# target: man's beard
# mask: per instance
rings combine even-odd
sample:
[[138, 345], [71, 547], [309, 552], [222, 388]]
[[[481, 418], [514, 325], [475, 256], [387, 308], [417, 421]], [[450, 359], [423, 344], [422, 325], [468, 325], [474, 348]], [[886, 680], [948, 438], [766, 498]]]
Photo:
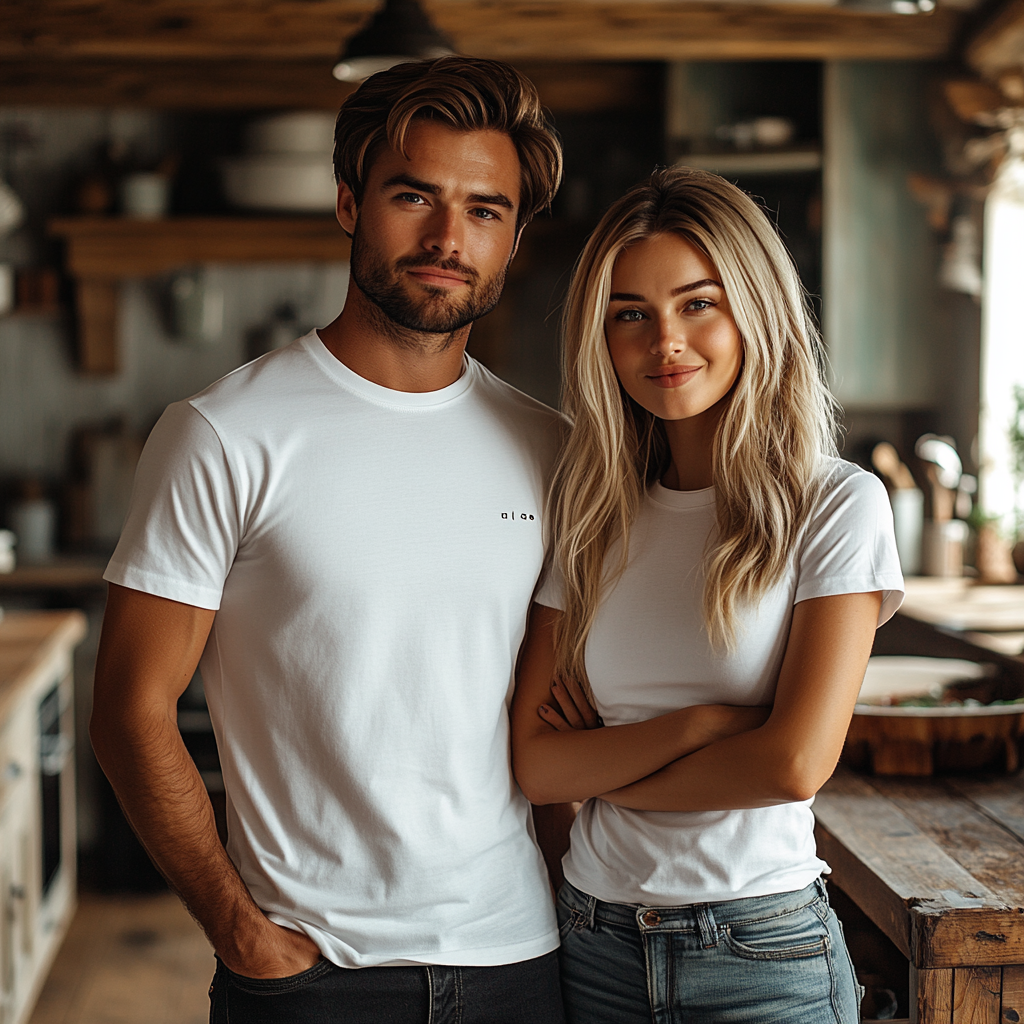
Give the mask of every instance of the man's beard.
[[[490, 279], [481, 281], [478, 272], [462, 263], [455, 257], [440, 259], [429, 254], [401, 258], [391, 266], [378, 252], [365, 242], [357, 226], [353, 236], [350, 262], [350, 273], [363, 294], [377, 307], [392, 326], [390, 333], [398, 340], [408, 343], [413, 342], [406, 332], [424, 333], [450, 336], [493, 310], [501, 297], [508, 264]], [[460, 274], [468, 280], [469, 293], [459, 300], [454, 299], [449, 288], [424, 286], [420, 296], [410, 295], [403, 286], [402, 271], [414, 267], [430, 267]]]

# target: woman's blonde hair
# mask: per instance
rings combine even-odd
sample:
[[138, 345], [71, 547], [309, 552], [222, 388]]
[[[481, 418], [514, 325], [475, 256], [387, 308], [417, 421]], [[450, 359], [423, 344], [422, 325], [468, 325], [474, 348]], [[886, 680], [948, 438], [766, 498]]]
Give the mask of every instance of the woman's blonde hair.
[[[565, 584], [565, 606], [557, 636], [557, 671], [586, 683], [584, 648], [604, 589], [627, 567], [629, 534], [646, 488], [666, 471], [671, 457], [663, 422], [629, 398], [619, 383], [606, 345], [604, 326], [615, 260], [626, 247], [658, 234], [676, 233], [703, 253], [717, 269], [742, 340], [744, 364], [715, 434], [712, 456], [717, 525], [704, 556], [703, 624], [714, 646], [735, 647], [737, 604], [757, 599], [782, 577], [795, 539], [818, 494], [825, 456], [835, 455], [836, 406], [824, 381], [824, 355], [793, 260], [763, 211], [747, 194], [715, 174], [684, 168], [659, 170], [611, 206], [589, 239], [572, 277], [563, 318], [563, 408], [573, 425], [556, 469], [549, 512], [554, 540], [554, 560]], [[606, 567], [606, 556], [615, 541], [622, 541], [617, 563]]]

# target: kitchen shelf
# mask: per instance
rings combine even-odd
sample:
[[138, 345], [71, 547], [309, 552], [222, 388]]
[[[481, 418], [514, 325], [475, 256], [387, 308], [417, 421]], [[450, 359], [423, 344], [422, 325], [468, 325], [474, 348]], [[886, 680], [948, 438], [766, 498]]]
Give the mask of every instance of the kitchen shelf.
[[711, 171], [724, 175], [735, 174], [767, 174], [771, 175], [819, 171], [822, 166], [822, 152], [818, 147], [788, 150], [687, 154], [677, 160], [676, 165]]
[[324, 262], [348, 260], [350, 241], [333, 218], [320, 217], [260, 218], [225, 217], [171, 218], [150, 221], [100, 217], [77, 217], [51, 220], [48, 233], [65, 240], [67, 267], [76, 280], [79, 365], [84, 372], [109, 375], [117, 372], [119, 364], [116, 334], [118, 283], [127, 278], [151, 276], [186, 266], [205, 263]]

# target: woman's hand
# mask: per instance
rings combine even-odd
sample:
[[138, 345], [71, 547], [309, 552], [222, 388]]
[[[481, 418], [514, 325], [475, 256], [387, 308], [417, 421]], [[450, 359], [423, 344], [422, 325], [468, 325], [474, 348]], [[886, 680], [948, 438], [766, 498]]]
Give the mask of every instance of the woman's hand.
[[552, 704], [541, 704], [537, 712], [543, 720], [559, 731], [595, 729], [603, 726], [603, 722], [591, 704], [579, 683], [575, 679], [570, 678], [564, 680], [556, 679], [551, 685]]

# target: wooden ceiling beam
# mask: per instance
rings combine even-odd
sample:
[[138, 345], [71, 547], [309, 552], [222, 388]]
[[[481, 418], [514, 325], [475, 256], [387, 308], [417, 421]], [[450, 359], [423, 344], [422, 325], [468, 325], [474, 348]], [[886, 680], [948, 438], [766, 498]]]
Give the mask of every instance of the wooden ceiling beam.
[[[35, 106], [137, 107], [178, 110], [337, 109], [355, 87], [332, 79], [329, 62], [179, 61], [51, 61], [0, 61], [0, 106]], [[537, 85], [543, 105], [559, 113], [581, 113], [637, 108], [659, 103], [663, 85], [658, 64], [622, 62], [589, 62], [567, 63], [516, 61], [517, 66]]]
[[968, 63], [983, 76], [994, 80], [1008, 70], [1020, 71], [1024, 66], [1024, 0], [1007, 0], [973, 36], [966, 49], [965, 56]]
[[[962, 16], [942, 6], [932, 14], [911, 16], [869, 13], [831, 6], [659, 0], [424, 0], [429, 13], [463, 52], [513, 60], [833, 59], [926, 59], [948, 56], [952, 49]], [[41, 60], [112, 61], [330, 61], [376, 5], [370, 0], [7, 0], [0, 9], [0, 59], [15, 61]]]

